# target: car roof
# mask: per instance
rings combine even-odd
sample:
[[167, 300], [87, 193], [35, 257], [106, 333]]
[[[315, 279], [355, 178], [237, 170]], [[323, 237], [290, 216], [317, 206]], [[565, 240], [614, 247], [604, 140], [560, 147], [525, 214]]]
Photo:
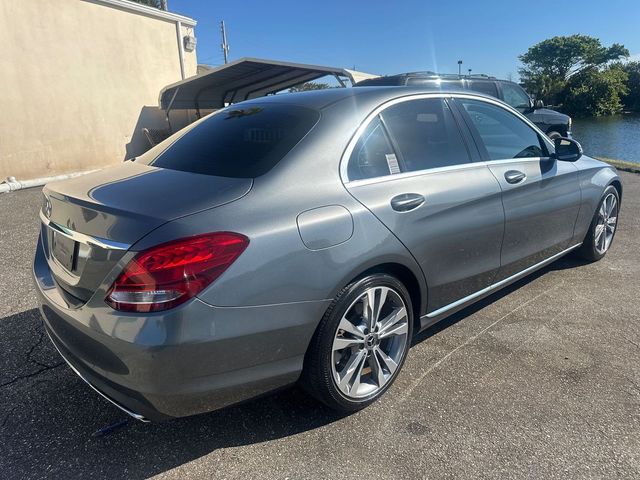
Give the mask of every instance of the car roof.
[[423, 93], [438, 93], [448, 95], [471, 95], [496, 101], [495, 97], [478, 92], [447, 86], [440, 88], [429, 86], [365, 86], [361, 87], [333, 88], [320, 90], [272, 95], [258, 98], [243, 102], [237, 105], [263, 104], [270, 103], [291, 104], [321, 110], [350, 99], [353, 106], [367, 107], [371, 103], [379, 104], [395, 98]]

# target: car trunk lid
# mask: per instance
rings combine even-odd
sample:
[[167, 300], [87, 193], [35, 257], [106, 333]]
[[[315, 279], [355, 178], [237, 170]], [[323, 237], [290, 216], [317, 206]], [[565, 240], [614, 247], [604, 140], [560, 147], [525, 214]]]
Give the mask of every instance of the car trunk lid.
[[55, 281], [73, 303], [81, 304], [86, 302], [131, 245], [148, 233], [166, 222], [237, 200], [248, 193], [252, 185], [252, 179], [218, 177], [153, 167], [128, 161], [122, 165], [61, 182], [49, 184], [43, 189], [44, 199], [41, 215], [43, 222], [42, 235], [48, 260]]

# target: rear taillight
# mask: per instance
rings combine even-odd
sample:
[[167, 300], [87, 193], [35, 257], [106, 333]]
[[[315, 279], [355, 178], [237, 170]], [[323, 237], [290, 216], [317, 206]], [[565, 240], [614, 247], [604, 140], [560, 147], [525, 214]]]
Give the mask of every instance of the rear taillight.
[[138, 253], [126, 266], [124, 270], [115, 281], [106, 297], [106, 303], [116, 310], [135, 312], [154, 312], [172, 308], [195, 296], [216, 279], [233, 263], [249, 244], [249, 239], [241, 234], [226, 232], [215, 232], [186, 238], [165, 243]]

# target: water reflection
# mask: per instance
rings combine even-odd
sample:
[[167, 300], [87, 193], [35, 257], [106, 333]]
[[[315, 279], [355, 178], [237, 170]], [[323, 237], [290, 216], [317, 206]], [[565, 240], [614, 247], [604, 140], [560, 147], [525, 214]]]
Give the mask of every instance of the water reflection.
[[604, 157], [640, 163], [640, 114], [629, 114], [606, 117], [592, 118], [575, 118], [573, 125], [573, 137], [581, 143], [586, 154], [590, 156]]

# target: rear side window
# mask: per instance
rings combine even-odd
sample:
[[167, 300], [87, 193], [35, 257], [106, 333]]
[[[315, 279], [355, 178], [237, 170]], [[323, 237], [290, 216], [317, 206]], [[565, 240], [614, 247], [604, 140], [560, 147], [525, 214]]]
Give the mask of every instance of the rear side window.
[[482, 140], [491, 160], [519, 158], [540, 157], [546, 156], [546, 149], [536, 131], [515, 115], [500, 107], [485, 102], [474, 100], [458, 99], [468, 114], [472, 123]]
[[469, 89], [478, 92], [495, 97], [498, 97], [497, 88], [495, 83], [491, 81], [476, 81], [472, 80], [468, 81], [468, 85]]
[[412, 100], [396, 104], [383, 111], [382, 117], [399, 151], [400, 164], [403, 171], [415, 171], [433, 168], [469, 163], [470, 159], [460, 132], [453, 116], [447, 104], [442, 98]]
[[169, 138], [171, 144], [158, 155], [144, 155], [137, 160], [157, 167], [216, 176], [240, 178], [253, 178], [264, 174], [276, 165], [305, 135], [317, 122], [320, 115], [317, 111], [300, 106], [280, 104], [256, 104], [237, 108], [231, 107], [211, 116], [189, 130], [177, 139]]
[[347, 174], [350, 181], [359, 180], [389, 175], [400, 172], [396, 156], [385, 131], [379, 119], [375, 118], [368, 126], [357, 142], [349, 161]]

